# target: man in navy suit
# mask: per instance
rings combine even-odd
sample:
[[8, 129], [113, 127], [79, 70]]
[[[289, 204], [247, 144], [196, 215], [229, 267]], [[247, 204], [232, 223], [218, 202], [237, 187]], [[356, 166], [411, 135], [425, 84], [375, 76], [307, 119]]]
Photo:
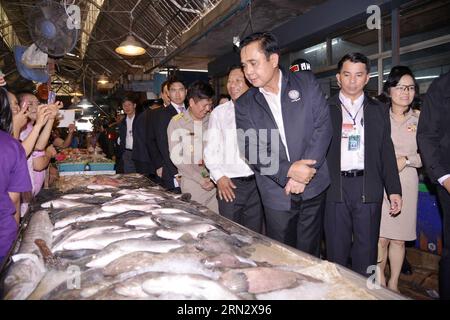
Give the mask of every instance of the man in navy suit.
[[254, 172], [263, 203], [266, 217], [266, 232], [269, 237], [319, 257], [325, 199], [325, 191], [330, 182], [325, 157], [331, 139], [332, 131], [328, 105], [321, 89], [312, 73], [300, 73], [282, 72], [279, 67], [279, 47], [276, 39], [270, 32], [251, 34], [241, 42], [240, 55], [245, 76], [254, 87], [250, 89], [237, 100], [235, 109], [240, 149]]

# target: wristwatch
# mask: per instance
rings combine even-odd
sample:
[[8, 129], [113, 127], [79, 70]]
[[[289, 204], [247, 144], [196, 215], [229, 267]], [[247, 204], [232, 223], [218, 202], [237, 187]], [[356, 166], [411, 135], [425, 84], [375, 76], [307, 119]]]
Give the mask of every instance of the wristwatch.
[[411, 163], [407, 156], [405, 156], [406, 162], [405, 161], [406, 166], [410, 166]]

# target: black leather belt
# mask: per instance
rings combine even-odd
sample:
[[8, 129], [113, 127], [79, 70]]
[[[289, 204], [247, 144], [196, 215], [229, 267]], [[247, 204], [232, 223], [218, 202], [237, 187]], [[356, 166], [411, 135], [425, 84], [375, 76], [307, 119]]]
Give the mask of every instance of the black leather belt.
[[348, 177], [352, 177], [363, 176], [364, 174], [364, 170], [351, 170], [347, 171], [341, 171], [341, 176]]
[[131, 149], [125, 149], [125, 151], [134, 151]]
[[249, 175], [251, 176], [241, 177], [232, 178], [232, 180], [246, 181], [250, 181], [255, 179], [255, 176], [253, 175]]

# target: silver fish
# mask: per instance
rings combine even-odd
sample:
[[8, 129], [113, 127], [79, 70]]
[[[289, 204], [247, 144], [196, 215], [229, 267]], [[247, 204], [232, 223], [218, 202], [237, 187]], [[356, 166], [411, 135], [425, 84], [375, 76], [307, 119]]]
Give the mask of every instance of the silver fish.
[[40, 211], [33, 213], [26, 229], [19, 249], [19, 253], [36, 253], [38, 257], [42, 257], [41, 253], [35, 243], [35, 239], [41, 239], [45, 241], [50, 247], [52, 243], [52, 236], [53, 226], [51, 222], [47, 211], [41, 209]]
[[94, 184], [90, 185], [87, 185], [86, 187], [91, 190], [98, 190], [113, 189], [117, 189], [117, 187], [109, 185], [103, 185]]
[[172, 294], [195, 297], [196, 299], [219, 300], [235, 300], [240, 298], [231, 292], [226, 288], [218, 283], [203, 276], [199, 275], [173, 274], [175, 275], [167, 274], [144, 281], [142, 287], [145, 292], [151, 295], [160, 294]]
[[130, 226], [134, 226], [145, 227], [150, 228], [158, 226], [158, 225], [155, 221], [154, 222], [150, 216], [146, 216], [138, 218], [129, 220], [126, 223], [125, 221], [125, 225]]
[[[161, 253], [170, 251], [171, 250], [181, 247], [185, 244], [180, 241], [158, 241], [146, 240], [126, 239], [128, 240], [118, 241], [111, 244], [103, 249], [93, 260], [86, 264], [87, 267], [94, 268], [100, 268], [104, 267], [113, 261], [129, 253], [140, 251], [152, 252]], [[144, 230], [139, 232], [145, 232]]]
[[93, 197], [93, 195], [92, 194], [82, 193], [80, 194], [68, 194], [61, 196], [61, 199], [75, 200], [89, 198]]
[[114, 242], [127, 239], [134, 239], [147, 237], [151, 236], [155, 233], [150, 230], [144, 230], [140, 231], [134, 231], [114, 232], [96, 235], [91, 236], [86, 238], [64, 244], [62, 250], [70, 250], [89, 249], [100, 250], [104, 248], [108, 245]]
[[98, 211], [87, 213], [81, 213], [66, 217], [66, 218], [60, 220], [55, 223], [55, 228], [61, 228], [71, 224], [76, 223], [92, 221], [103, 218], [107, 218], [115, 216], [119, 213], [115, 212], [112, 212], [99, 210]]
[[156, 231], [156, 235], [162, 238], [175, 240], [180, 239], [183, 235], [188, 234], [192, 236], [193, 238], [197, 238], [199, 234], [208, 232], [212, 230], [216, 229], [216, 227], [212, 225], [208, 224], [192, 224], [190, 225], [184, 225], [171, 229], [159, 229]]
[[73, 200], [63, 199], [54, 199], [56, 200], [51, 200], [47, 202], [41, 204], [41, 207], [44, 208], [48, 208], [52, 207], [56, 209], [63, 208], [79, 207], [84, 206], [84, 204], [79, 202], [71, 201]]
[[102, 207], [102, 211], [121, 213], [132, 210], [147, 211], [151, 211], [151, 210], [156, 208], [160, 208], [160, 206], [156, 204], [152, 203], [148, 203], [143, 201], [121, 200], [121, 201], [105, 203]]
[[4, 293], [5, 291], [4, 300], [24, 300], [32, 293], [39, 283], [46, 271], [43, 261], [39, 259], [37, 255], [29, 253], [23, 253], [12, 256], [13, 263], [9, 269], [4, 280]]

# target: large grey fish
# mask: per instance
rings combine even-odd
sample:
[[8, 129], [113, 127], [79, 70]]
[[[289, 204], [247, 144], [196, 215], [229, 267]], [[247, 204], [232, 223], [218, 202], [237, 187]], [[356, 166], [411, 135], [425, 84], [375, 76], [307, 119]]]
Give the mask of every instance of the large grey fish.
[[19, 253], [36, 253], [38, 257], [42, 257], [38, 248], [35, 243], [35, 239], [41, 239], [45, 241], [50, 247], [52, 243], [52, 236], [53, 226], [49, 217], [48, 212], [44, 210], [40, 210], [32, 214], [32, 215], [26, 229], [19, 249]]
[[55, 224], [55, 228], [61, 228], [74, 223], [93, 221], [99, 219], [112, 217], [117, 215], [117, 212], [106, 211], [100, 210], [98, 210], [93, 212], [87, 213], [81, 213], [69, 216], [56, 222]]
[[88, 229], [80, 230], [70, 234], [67, 238], [53, 246], [52, 249], [54, 252], [63, 250], [64, 245], [69, 242], [78, 241], [76, 240], [84, 239], [90, 236], [102, 234], [106, 231], [116, 230], [122, 228], [119, 226], [113, 225], [109, 225], [107, 226], [102, 226], [90, 228]]
[[239, 297], [220, 284], [203, 276], [199, 275], [175, 274], [167, 274], [159, 277], [152, 278], [144, 281], [142, 287], [145, 292], [151, 295], [175, 294], [193, 297], [197, 299], [216, 300], [235, 300], [240, 299]]
[[143, 216], [145, 217], [140, 217], [135, 219], [131, 219], [127, 221], [124, 224], [127, 226], [131, 226], [142, 227], [151, 228], [156, 227], [159, 225], [149, 216]]
[[294, 287], [298, 285], [302, 282], [317, 283], [321, 283], [322, 281], [316, 279], [299, 273], [273, 268], [263, 267], [255, 267], [253, 268], [235, 269], [224, 272], [221, 276], [220, 281], [221, 283], [231, 290], [237, 292], [246, 291], [253, 294], [257, 294]]
[[94, 195], [86, 193], [78, 193], [76, 194], [68, 194], [61, 196], [62, 199], [75, 200], [88, 198], [92, 198]]
[[252, 267], [256, 267], [257, 265], [253, 260], [236, 255], [228, 253], [223, 253], [210, 257], [204, 258], [203, 262], [207, 267], [214, 268], [237, 268]]
[[149, 203], [144, 201], [122, 200], [121, 201], [113, 202], [109, 202], [102, 205], [102, 211], [121, 213], [131, 210], [150, 211], [156, 208], [160, 208], [160, 206], [154, 203]]
[[43, 208], [48, 208], [52, 207], [57, 209], [61, 208], [65, 208], [78, 207], [85, 205], [84, 204], [80, 202], [72, 201], [74, 200], [62, 199], [54, 199], [56, 200], [51, 200], [47, 202], [42, 203], [41, 206]]
[[118, 241], [128, 239], [134, 239], [147, 237], [151, 236], [155, 233], [150, 230], [128, 231], [124, 231], [120, 229], [121, 232], [113, 232], [95, 235], [90, 236], [86, 238], [70, 242], [64, 243], [62, 250], [70, 250], [89, 249], [100, 250], [112, 243]]
[[132, 252], [141, 251], [161, 253], [167, 252], [173, 249], [179, 248], [185, 244], [180, 241], [157, 241], [138, 239], [126, 239], [128, 240], [118, 241], [111, 244], [103, 249], [93, 260], [86, 264], [87, 267], [96, 268], [100, 268], [104, 267], [113, 261], [120, 257]]
[[37, 255], [29, 253], [23, 253], [12, 256], [13, 263], [9, 268], [4, 280], [4, 300], [24, 300], [30, 295], [37, 286], [47, 270], [42, 262]]
[[210, 231], [216, 229], [216, 227], [210, 224], [192, 224], [188, 225], [183, 225], [170, 229], [159, 229], [156, 231], [156, 235], [162, 238], [175, 240], [180, 239], [183, 235], [188, 234], [192, 236], [193, 238], [197, 238], [199, 234], [205, 233]]
[[148, 272], [160, 272], [188, 274], [199, 274], [215, 280], [219, 278], [221, 272], [205, 267], [201, 261], [204, 255], [191, 253], [175, 252], [171, 252], [158, 254], [147, 252], [134, 252], [123, 256], [113, 261], [105, 267], [103, 271], [105, 275], [116, 276], [121, 279], [133, 277], [140, 274]]

